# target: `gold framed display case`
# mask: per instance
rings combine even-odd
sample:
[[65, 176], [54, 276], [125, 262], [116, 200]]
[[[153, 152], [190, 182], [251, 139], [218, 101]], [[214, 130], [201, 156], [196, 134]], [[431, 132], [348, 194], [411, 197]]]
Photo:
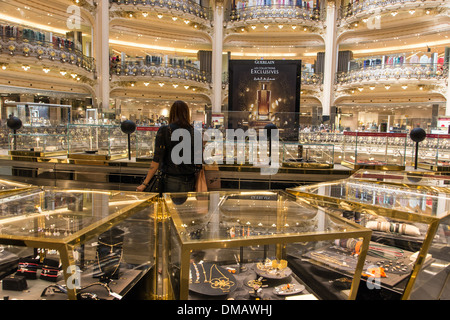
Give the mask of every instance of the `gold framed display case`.
[[301, 168], [321, 168], [332, 169], [334, 166], [334, 144], [313, 144], [291, 143], [281, 143], [282, 151], [282, 160], [283, 166]]
[[16, 193], [20, 191], [27, 190], [33, 188], [37, 188], [37, 186], [33, 186], [33, 185], [5, 179], [0, 179], [0, 195], [3, 195], [11, 193]]
[[[130, 291], [140, 281], [148, 282], [145, 289], [151, 294], [152, 271], [155, 261], [154, 253], [155, 237], [155, 213], [157, 201], [157, 194], [130, 192], [81, 189], [62, 189], [42, 187], [6, 195], [0, 194], [1, 215], [0, 220], [0, 242], [2, 256], [16, 257], [15, 265], [8, 272], [2, 267], [3, 276], [1, 294], [11, 299], [30, 300], [119, 299]], [[14, 290], [7, 283], [10, 278], [25, 282], [25, 286], [18, 290]]]
[[391, 133], [369, 132], [344, 132], [344, 137], [342, 147], [342, 159], [341, 164], [352, 169], [361, 169], [394, 170], [404, 170], [406, 158], [406, 145], [407, 137], [406, 133]]
[[67, 134], [55, 134], [33, 133], [19, 133], [13, 134], [12, 132], [9, 136], [10, 147], [9, 154], [18, 160], [22, 160], [25, 158], [49, 157], [58, 156], [66, 156], [68, 151]]
[[407, 185], [420, 186], [421, 189], [425, 189], [429, 188], [433, 191], [433, 187], [441, 187], [445, 189], [439, 189], [445, 192], [448, 190], [445, 188], [450, 186], [450, 176], [441, 174], [437, 172], [415, 171], [382, 171], [376, 170], [360, 169], [349, 177], [348, 179], [373, 181], [373, 182], [386, 184]]
[[[427, 134], [425, 139], [419, 143], [418, 161], [417, 166], [419, 168], [440, 172], [444, 172], [450, 171], [450, 134]], [[413, 166], [415, 162], [414, 158], [415, 156], [415, 147], [411, 147], [412, 152], [411, 163]], [[411, 144], [415, 146], [415, 142]]]
[[[289, 295], [301, 295], [303, 299], [354, 299], [357, 293], [361, 274], [365, 268], [364, 259], [371, 234], [371, 230], [362, 227], [326, 209], [309, 206], [306, 202], [283, 191], [273, 191], [231, 192], [218, 191], [206, 193], [168, 193], [163, 195], [165, 210], [168, 217], [167, 230], [167, 252], [164, 256], [167, 260], [168, 296], [173, 299], [222, 299], [226, 298], [243, 299], [283, 299]], [[336, 247], [341, 240], [346, 242], [357, 241], [359, 255], [354, 255], [351, 251]], [[346, 289], [332, 287], [344, 277], [346, 278]], [[322, 276], [321, 280], [312, 275], [315, 269]]]
[[152, 161], [154, 153], [155, 142], [156, 134], [160, 127], [150, 126], [138, 126], [136, 129], [136, 161]]
[[[417, 288], [416, 280], [423, 271], [434, 266], [437, 260], [432, 251], [433, 246], [439, 248], [439, 252], [448, 252], [449, 248], [448, 225], [448, 220], [450, 205], [450, 193], [448, 187], [438, 186], [427, 186], [418, 184], [386, 183], [379, 181], [352, 179], [347, 179], [324, 183], [287, 189], [287, 191], [316, 205], [344, 209], [346, 218], [354, 219], [362, 225], [373, 230], [366, 261], [378, 263], [384, 269], [385, 275], [379, 279], [381, 290], [359, 291], [362, 296], [370, 298], [395, 299], [406, 299], [414, 298], [412, 294]], [[393, 266], [397, 267], [394, 271]]]
[[128, 155], [128, 138], [127, 134], [123, 133], [119, 125], [95, 124], [68, 124], [67, 128], [68, 140], [68, 158], [74, 160], [114, 160], [126, 158]]

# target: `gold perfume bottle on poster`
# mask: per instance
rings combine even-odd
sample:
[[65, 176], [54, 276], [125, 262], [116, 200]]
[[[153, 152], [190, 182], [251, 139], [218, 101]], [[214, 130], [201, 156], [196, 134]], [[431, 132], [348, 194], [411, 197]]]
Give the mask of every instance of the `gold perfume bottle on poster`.
[[267, 86], [266, 84], [262, 84], [262, 89], [257, 91], [257, 101], [258, 119], [261, 120], [268, 120], [269, 118], [269, 112], [271, 96], [271, 91], [267, 90]]

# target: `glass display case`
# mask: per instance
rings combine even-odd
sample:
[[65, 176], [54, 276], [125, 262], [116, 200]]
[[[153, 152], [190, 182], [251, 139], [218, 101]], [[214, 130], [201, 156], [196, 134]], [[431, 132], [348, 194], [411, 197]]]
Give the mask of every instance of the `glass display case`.
[[[450, 193], [448, 187], [431, 185], [386, 183], [382, 181], [371, 181], [372, 177], [368, 180], [350, 179], [286, 189], [291, 193], [319, 206], [344, 209], [344, 216], [373, 231], [366, 262], [375, 263], [383, 268], [384, 275], [380, 279], [380, 290], [361, 290], [364, 286], [360, 288], [359, 294], [366, 299], [379, 299], [388, 300], [413, 298], [412, 294], [421, 284], [416, 282], [418, 275], [429, 268], [440, 270], [440, 277], [448, 272], [448, 263], [450, 256], [446, 256], [446, 264], [439, 263], [440, 256], [449, 252], [450, 247], [448, 227], [448, 222], [450, 211]], [[437, 252], [433, 253], [432, 248], [436, 248]]]
[[388, 184], [397, 184], [431, 187], [449, 187], [450, 183], [450, 176], [440, 174], [436, 172], [416, 171], [382, 171], [376, 170], [360, 169], [349, 177], [349, 179], [374, 181], [373, 182]]
[[0, 194], [0, 253], [2, 284], [0, 291], [3, 296], [19, 300], [72, 300], [76, 299], [96, 300], [120, 299], [127, 294], [131, 294], [133, 287], [141, 280], [149, 283], [146, 287], [148, 296], [152, 293], [151, 282], [151, 271], [154, 266], [155, 227], [154, 226], [157, 194], [131, 192], [79, 189], [36, 188], [5, 195]]
[[22, 122], [24, 127], [55, 127], [62, 124], [66, 124], [71, 122], [71, 113], [72, 105], [49, 104], [47, 103], [23, 102], [9, 102], [5, 104], [7, 114], [18, 117]]
[[394, 170], [404, 170], [406, 158], [406, 145], [407, 137], [406, 133], [390, 133], [368, 132], [344, 132], [344, 137], [342, 147], [342, 160], [341, 164], [352, 169], [360, 169], [364, 168], [369, 169]]
[[21, 191], [32, 188], [36, 188], [38, 187], [32, 185], [15, 181], [3, 179], [0, 179], [0, 194], [5, 195], [3, 194], [10, 193], [15, 193], [19, 191]]
[[104, 160], [113, 160], [126, 158], [128, 155], [128, 138], [127, 134], [123, 133], [119, 125], [82, 124], [68, 124], [68, 158], [71, 159]]
[[[450, 171], [450, 134], [427, 134], [425, 140], [419, 143], [418, 162], [416, 167], [434, 171]], [[411, 160], [413, 166], [415, 162], [415, 148], [411, 148], [412, 155]]]
[[364, 262], [371, 231], [355, 223], [343, 218], [338, 214], [327, 209], [310, 206], [301, 199], [282, 191], [222, 192], [223, 191], [204, 193], [168, 193], [163, 195], [168, 218], [167, 229], [167, 242], [165, 258], [168, 262], [167, 283], [171, 285], [168, 290], [174, 299], [190, 300], [211, 299], [233, 299], [237, 300], [258, 299], [354, 299], [357, 294], [361, 274], [371, 272]]
[[46, 157], [67, 155], [68, 146], [66, 134], [52, 134], [30, 133], [19, 133], [13, 134], [9, 134], [10, 149], [9, 154], [13, 156], [32, 157]]
[[282, 149], [282, 158], [283, 166], [291, 167], [310, 168], [325, 168], [332, 169], [334, 166], [334, 144], [317, 144], [283, 143], [281, 145]]
[[156, 134], [160, 127], [148, 126], [138, 126], [136, 129], [136, 161], [150, 161], [153, 159], [155, 143]]

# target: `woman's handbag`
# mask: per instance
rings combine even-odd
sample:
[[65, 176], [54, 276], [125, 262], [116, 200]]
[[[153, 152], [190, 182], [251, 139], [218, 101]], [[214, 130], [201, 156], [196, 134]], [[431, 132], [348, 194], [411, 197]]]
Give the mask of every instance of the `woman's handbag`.
[[205, 173], [205, 171], [203, 167], [199, 172], [196, 173], [196, 177], [195, 190], [197, 192], [206, 192], [208, 191]]
[[158, 196], [162, 196], [163, 188], [163, 180], [162, 171], [159, 169], [158, 169], [153, 176], [148, 184], [144, 190], [144, 192], [157, 193], [160, 195]]

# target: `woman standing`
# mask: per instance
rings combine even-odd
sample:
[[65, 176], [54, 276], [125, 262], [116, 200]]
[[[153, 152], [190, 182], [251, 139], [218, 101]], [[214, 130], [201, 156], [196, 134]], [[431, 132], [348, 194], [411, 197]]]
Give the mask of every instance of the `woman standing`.
[[[137, 187], [136, 191], [144, 191], [157, 170], [161, 165], [163, 185], [162, 192], [186, 192], [195, 191], [195, 175], [201, 165], [194, 164], [194, 153], [198, 150], [194, 150], [194, 129], [191, 124], [188, 105], [183, 101], [175, 101], [171, 107], [169, 115], [169, 125], [163, 126], [158, 130], [155, 140], [155, 150], [153, 159], [146, 177], [141, 185]], [[191, 161], [188, 163], [174, 164], [172, 157], [172, 151], [175, 146], [183, 141], [171, 141], [171, 134], [178, 129], [185, 129], [190, 133], [191, 137], [190, 141], [191, 147]]]

